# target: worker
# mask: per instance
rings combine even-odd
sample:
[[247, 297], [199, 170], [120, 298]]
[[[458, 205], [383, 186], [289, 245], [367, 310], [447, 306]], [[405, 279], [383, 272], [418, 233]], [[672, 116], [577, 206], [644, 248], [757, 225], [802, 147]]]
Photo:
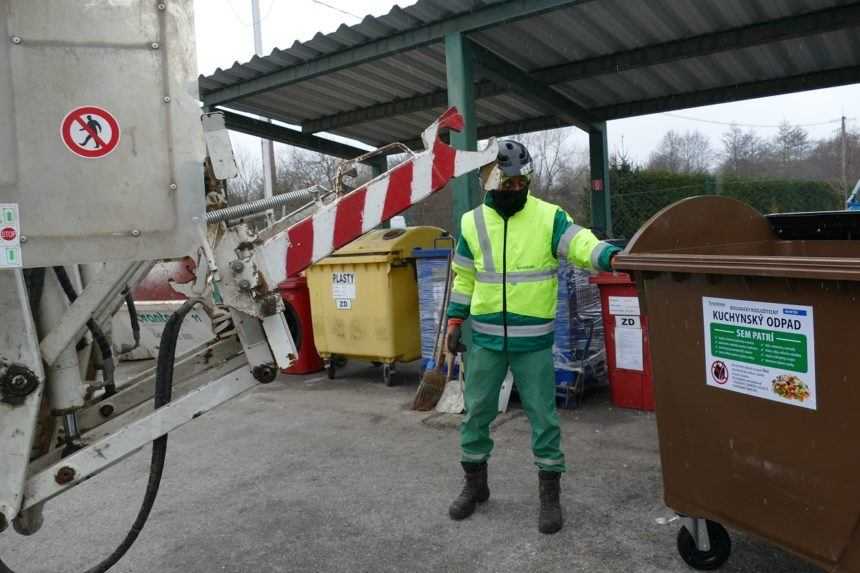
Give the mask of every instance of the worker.
[[462, 216], [461, 233], [452, 264], [455, 275], [449, 308], [446, 346], [452, 354], [466, 350], [461, 341], [462, 322], [471, 316], [472, 344], [467, 357], [465, 389], [465, 416], [461, 426], [461, 464], [466, 476], [464, 488], [448, 509], [452, 520], [468, 518], [490, 495], [487, 483], [487, 462], [494, 444], [488, 428], [497, 415], [500, 389], [509, 367], [532, 429], [532, 449], [539, 476], [539, 532], [551, 534], [561, 530], [563, 522], [560, 500], [560, 475], [567, 469], [560, 445], [560, 426], [555, 400], [555, 381], [552, 350], [556, 309], [558, 260], [566, 260], [584, 269], [609, 271], [618, 247], [598, 240], [591, 231], [577, 225], [563, 209], [528, 194], [534, 163], [525, 145], [513, 140], [500, 141], [497, 160], [481, 169], [481, 182], [486, 194], [483, 204]]

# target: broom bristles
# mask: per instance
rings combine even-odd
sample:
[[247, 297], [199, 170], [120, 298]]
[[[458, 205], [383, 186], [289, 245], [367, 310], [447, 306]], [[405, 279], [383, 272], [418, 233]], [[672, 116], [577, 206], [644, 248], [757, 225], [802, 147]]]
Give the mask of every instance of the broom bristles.
[[447, 380], [444, 374], [437, 369], [425, 372], [415, 397], [413, 404], [413, 409], [419, 411], [429, 411], [436, 405], [444, 390]]

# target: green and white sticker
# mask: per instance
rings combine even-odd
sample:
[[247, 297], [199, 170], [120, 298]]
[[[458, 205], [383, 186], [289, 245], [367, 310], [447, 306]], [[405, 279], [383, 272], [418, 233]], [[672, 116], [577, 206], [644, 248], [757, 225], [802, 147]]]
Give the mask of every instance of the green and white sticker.
[[20, 226], [18, 205], [9, 203], [0, 203], [0, 268], [22, 268], [20, 240]]
[[714, 387], [813, 410], [817, 409], [814, 345], [814, 319], [813, 308], [808, 306], [728, 299], [703, 297], [703, 306], [705, 349], [705, 372], [707, 384]]

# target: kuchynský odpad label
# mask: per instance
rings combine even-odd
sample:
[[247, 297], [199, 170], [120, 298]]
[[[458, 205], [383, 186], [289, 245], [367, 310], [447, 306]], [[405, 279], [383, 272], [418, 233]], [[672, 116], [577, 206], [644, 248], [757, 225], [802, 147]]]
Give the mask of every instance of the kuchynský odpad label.
[[705, 347], [705, 377], [709, 386], [813, 410], [817, 409], [814, 346], [814, 316], [812, 307], [792, 304], [781, 304], [753, 301], [703, 297], [703, 308]]

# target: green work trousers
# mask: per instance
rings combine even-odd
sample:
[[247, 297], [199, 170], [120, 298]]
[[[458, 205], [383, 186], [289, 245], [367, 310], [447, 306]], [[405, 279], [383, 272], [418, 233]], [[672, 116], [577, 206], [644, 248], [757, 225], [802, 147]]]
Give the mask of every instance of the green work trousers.
[[532, 433], [532, 449], [536, 464], [541, 470], [562, 472], [566, 470], [563, 453], [560, 448], [560, 428], [555, 399], [555, 385], [552, 348], [528, 352], [500, 352], [473, 345], [467, 356], [465, 390], [465, 415], [461, 428], [462, 462], [483, 462], [490, 457], [494, 443], [490, 436], [490, 425], [497, 415], [500, 390], [509, 367], [513, 373], [515, 385], [531, 425]]

